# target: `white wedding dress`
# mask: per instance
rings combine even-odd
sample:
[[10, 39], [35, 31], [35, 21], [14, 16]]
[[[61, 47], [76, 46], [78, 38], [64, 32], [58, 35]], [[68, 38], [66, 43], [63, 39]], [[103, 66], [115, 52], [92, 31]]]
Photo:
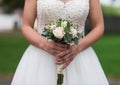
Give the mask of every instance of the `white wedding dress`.
[[[12, 81], [11, 85], [57, 85], [57, 72], [56, 67], [55, 60], [54, 56], [53, 56], [41, 49], [34, 46], [35, 45], [30, 45], [27, 49], [23, 55], [21, 60], [17, 68], [16, 72]], [[44, 27], [44, 25], [49, 23], [60, 18], [66, 19], [70, 19], [71, 20], [79, 25], [79, 32], [84, 32], [85, 22], [89, 12], [90, 7], [89, 6], [89, 0], [69, 0], [69, 1], [65, 3], [59, 0], [37, 0], [37, 26], [35, 30], [40, 34], [42, 31]], [[88, 48], [78, 54], [71, 63], [64, 71], [64, 81], [63, 85], [109, 85], [105, 75], [102, 69], [97, 57], [95, 53], [91, 47]]]

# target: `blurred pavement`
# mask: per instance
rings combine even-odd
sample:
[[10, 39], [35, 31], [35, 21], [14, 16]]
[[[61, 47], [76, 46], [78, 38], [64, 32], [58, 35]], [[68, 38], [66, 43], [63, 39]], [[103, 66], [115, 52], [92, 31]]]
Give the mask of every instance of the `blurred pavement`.
[[[12, 79], [13, 78], [0, 78], [0, 85], [10, 85], [10, 83]], [[109, 81], [110, 85], [120, 85], [120, 79], [109, 79]]]

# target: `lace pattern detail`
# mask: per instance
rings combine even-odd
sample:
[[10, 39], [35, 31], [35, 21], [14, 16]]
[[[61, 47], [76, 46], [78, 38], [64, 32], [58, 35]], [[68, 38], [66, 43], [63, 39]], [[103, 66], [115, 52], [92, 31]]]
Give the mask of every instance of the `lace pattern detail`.
[[78, 27], [79, 26], [78, 30], [79, 32], [83, 32], [84, 31], [85, 23], [87, 17], [89, 12], [89, 0], [70, 0], [65, 3], [63, 1], [57, 0], [37, 0], [37, 26], [36, 28], [37, 32], [41, 34], [42, 30], [44, 29], [44, 25], [47, 24], [48, 24], [52, 21], [56, 20], [60, 18], [71, 20], [76, 23], [77, 23]]

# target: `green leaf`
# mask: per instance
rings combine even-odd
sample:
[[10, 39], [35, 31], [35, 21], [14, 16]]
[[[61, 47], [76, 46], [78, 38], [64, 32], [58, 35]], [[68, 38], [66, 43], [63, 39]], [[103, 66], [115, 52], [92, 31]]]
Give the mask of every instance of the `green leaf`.
[[72, 34], [66, 34], [64, 40], [66, 43], [70, 43], [72, 40]]
[[41, 35], [46, 37], [50, 32], [50, 30], [48, 29], [44, 29], [43, 33]]
[[61, 25], [62, 19], [58, 19], [57, 23], [57, 27], [60, 27]]
[[70, 26], [73, 26], [73, 22], [72, 21], [68, 21], [70, 22]]
[[83, 33], [81, 34], [82, 33], [77, 33], [78, 40], [79, 39], [83, 37]]
[[70, 29], [71, 24], [68, 20], [67, 24], [67, 28]]
[[64, 38], [64, 41], [65, 43], [69, 43], [69, 40], [66, 38]]
[[67, 22], [67, 25], [64, 29], [65, 33], [69, 33], [70, 31], [70, 24], [71, 23]]
[[49, 39], [53, 39], [53, 33], [49, 32], [48, 33], [47, 38]]
[[70, 31], [71, 30], [66, 27], [64, 29], [65, 34], [66, 33], [69, 33]]
[[79, 39], [75, 38], [74, 39], [74, 43], [77, 44], [78, 44]]

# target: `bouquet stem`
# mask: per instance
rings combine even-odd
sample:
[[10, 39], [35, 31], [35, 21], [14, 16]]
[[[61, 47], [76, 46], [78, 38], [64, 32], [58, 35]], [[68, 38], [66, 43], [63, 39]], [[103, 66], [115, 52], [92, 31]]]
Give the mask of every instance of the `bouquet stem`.
[[57, 74], [58, 78], [57, 81], [57, 85], [62, 85], [64, 77], [64, 75], [62, 74]]

